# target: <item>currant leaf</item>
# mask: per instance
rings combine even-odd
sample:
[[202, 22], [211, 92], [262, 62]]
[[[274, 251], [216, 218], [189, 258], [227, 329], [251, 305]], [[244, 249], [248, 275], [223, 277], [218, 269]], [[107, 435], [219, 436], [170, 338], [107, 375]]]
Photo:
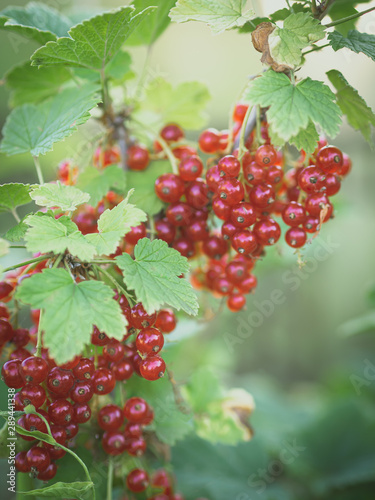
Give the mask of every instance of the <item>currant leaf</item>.
[[112, 209], [108, 209], [103, 212], [98, 221], [98, 233], [92, 233], [85, 236], [86, 240], [95, 247], [97, 255], [110, 255], [115, 251], [120, 241], [126, 233], [130, 231], [131, 227], [137, 226], [148, 218], [143, 211], [128, 203], [130, 192], [127, 198]]
[[8, 184], [0, 185], [0, 213], [4, 212], [13, 211], [16, 207], [24, 205], [31, 202], [32, 200], [29, 194], [29, 185], [20, 183], [10, 183]]
[[206, 124], [206, 117], [203, 112], [210, 98], [209, 92], [206, 86], [199, 82], [186, 82], [179, 85], [175, 88], [163, 78], [159, 77], [150, 82], [146, 90], [145, 97], [140, 106], [140, 110], [136, 114], [137, 121], [143, 121], [156, 130], [160, 129], [160, 123], [177, 123], [184, 128], [193, 130], [201, 128]]
[[271, 56], [277, 63], [286, 65], [292, 68], [297, 66], [301, 63], [302, 57], [302, 49], [319, 40], [325, 37], [325, 30], [318, 20], [314, 19], [310, 14], [304, 13], [292, 14], [285, 19], [282, 28], [277, 27], [269, 36], [268, 40]]
[[4, 76], [7, 86], [11, 91], [10, 103], [13, 107], [28, 103], [37, 103], [46, 99], [58, 93], [64, 84], [72, 78], [71, 73], [65, 68], [52, 68], [46, 67], [38, 68], [31, 66], [29, 60], [27, 62], [13, 68]]
[[54, 9], [40, 2], [30, 2], [24, 7], [19, 7], [9, 6], [0, 12], [0, 28], [26, 37], [34, 40], [42, 45], [52, 40], [56, 40], [59, 37], [67, 36], [67, 32], [73, 23], [68, 18]]
[[170, 15], [173, 22], [183, 23], [189, 21], [200, 21], [208, 24], [214, 34], [218, 34], [226, 30], [243, 26], [248, 21], [255, 17], [255, 12], [251, 9], [243, 11], [248, 0], [178, 0], [176, 6], [171, 10]]
[[86, 122], [90, 117], [90, 110], [96, 106], [101, 100], [97, 93], [98, 87], [92, 84], [88, 84], [79, 88], [67, 89], [49, 100], [37, 105], [33, 104], [25, 104], [14, 109], [7, 118], [3, 131], [3, 139], [1, 143], [0, 151], [9, 155], [29, 152], [34, 156], [44, 154], [53, 149], [53, 144], [70, 136], [77, 130], [77, 126]]
[[111, 165], [103, 170], [99, 170], [93, 167], [87, 167], [79, 176], [76, 186], [90, 195], [90, 199], [89, 203], [95, 208], [101, 199], [107, 194], [110, 189], [113, 189], [118, 192], [124, 193], [125, 186], [126, 184], [124, 171], [116, 165]]
[[356, 53], [363, 53], [374, 61], [375, 61], [375, 35], [370, 34], [366, 33], [362, 33], [356, 30], [352, 30], [348, 32], [346, 37], [337, 31], [332, 32], [327, 36], [334, 51], [337, 51], [343, 48], [347, 48]]
[[49, 486], [42, 488], [38, 489], [34, 489], [26, 492], [22, 492], [22, 495], [31, 496], [35, 496], [43, 498], [51, 498], [55, 499], [60, 498], [74, 498], [78, 500], [83, 500], [87, 499], [87, 494], [93, 487], [93, 483], [88, 481], [77, 481], [71, 483], [57, 482]]
[[32, 64], [36, 66], [54, 66], [59, 65], [79, 67], [100, 71], [104, 68], [116, 54], [127, 39], [152, 9], [148, 8], [135, 15], [133, 6], [127, 6], [114, 11], [101, 14], [73, 27], [69, 32], [69, 37], [64, 37], [48, 43], [36, 51], [31, 58]]
[[161, 240], [150, 240], [144, 237], [136, 245], [134, 251], [134, 260], [127, 254], [116, 257], [116, 262], [123, 272], [124, 280], [128, 288], [134, 290], [138, 300], [142, 303], [147, 312], [151, 313], [159, 309], [164, 305], [173, 307], [195, 316], [198, 311], [198, 305], [197, 298], [189, 282], [184, 278], [179, 278], [180, 275], [187, 272], [189, 268], [188, 261], [177, 251], [168, 247], [167, 243]]
[[[169, 13], [170, 9], [175, 5], [176, 0], [166, 0], [160, 2], [156, 9], [151, 12], [137, 30], [135, 30], [128, 40], [126, 44], [134, 46], [139, 45], [152, 45], [166, 29], [170, 22]], [[131, 3], [136, 9], [137, 12], [141, 11], [147, 7], [155, 5], [155, 0], [135, 0]]]
[[59, 255], [67, 250], [73, 255], [84, 261], [90, 261], [96, 253], [96, 248], [88, 241], [85, 238], [79, 230], [75, 223], [71, 221], [69, 217], [65, 216], [56, 219], [48, 215], [30, 215], [25, 220], [25, 224], [30, 227], [25, 234], [26, 248], [31, 252], [38, 252], [42, 248], [44, 252], [52, 252]]
[[348, 122], [355, 130], [359, 130], [367, 141], [370, 143], [372, 142], [371, 137], [372, 127], [375, 126], [375, 115], [371, 108], [367, 105], [365, 101], [358, 93], [358, 91], [351, 86], [340, 72], [336, 70], [331, 70], [327, 72], [328, 78], [337, 90], [337, 102], [342, 112], [347, 118]]
[[15, 226], [11, 228], [5, 233], [4, 237], [11, 242], [17, 242], [23, 239], [28, 228], [28, 226], [22, 221]]
[[42, 309], [41, 327], [44, 332], [43, 342], [44, 346], [49, 349], [51, 357], [59, 364], [63, 364], [82, 352], [85, 345], [89, 344], [94, 324], [101, 331], [105, 332], [110, 338], [121, 340], [126, 332], [125, 328], [127, 323], [118, 303], [113, 298], [113, 290], [103, 282], [97, 281], [83, 281], [76, 284], [70, 274], [64, 269], [46, 269], [22, 281], [17, 291], [17, 299], [33, 308]]
[[[319, 135], [314, 124], [310, 121], [306, 129], [301, 129], [296, 136], [293, 137], [288, 140], [288, 143], [295, 146], [298, 150], [304, 150], [306, 153], [311, 154], [315, 151], [317, 144], [318, 139], [319, 141]], [[277, 135], [270, 126], [269, 132], [273, 145], [277, 147], [282, 147], [285, 143], [285, 141], [279, 137]]]
[[105, 68], [105, 72], [106, 76], [115, 80], [121, 81], [125, 81], [134, 77], [135, 73], [131, 70], [131, 66], [132, 60], [130, 54], [127, 52], [120, 50], [111, 60]]
[[2, 238], [0, 238], [0, 257], [2, 257], [9, 253], [9, 242]]
[[77, 207], [77, 206], [87, 202], [90, 198], [90, 194], [85, 193], [73, 186], [63, 185], [58, 180], [56, 184], [48, 183], [37, 185], [30, 190], [30, 197], [34, 200], [37, 205], [49, 208], [57, 207], [64, 211], [74, 211]]
[[335, 95], [324, 83], [307, 78], [294, 85], [286, 75], [269, 70], [263, 75], [250, 83], [243, 97], [253, 104], [257, 104], [263, 107], [270, 107], [267, 112], [267, 119], [273, 130], [278, 136], [286, 142], [297, 135], [300, 131], [307, 128], [310, 122], [320, 126], [329, 136], [334, 136], [338, 133], [341, 122], [341, 110], [335, 102]]

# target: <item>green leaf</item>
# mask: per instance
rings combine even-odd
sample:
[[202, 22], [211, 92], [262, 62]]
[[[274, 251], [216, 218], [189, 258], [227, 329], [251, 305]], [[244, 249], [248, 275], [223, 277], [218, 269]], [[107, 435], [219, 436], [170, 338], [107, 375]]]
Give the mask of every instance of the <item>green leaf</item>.
[[63, 85], [72, 77], [70, 72], [64, 68], [38, 68], [31, 66], [29, 60], [27, 62], [13, 68], [4, 76], [7, 86], [11, 91], [10, 103], [13, 107], [28, 103], [36, 103], [44, 100], [58, 93]]
[[88, 481], [83, 482], [77, 481], [78, 482], [68, 483], [58, 482], [49, 486], [39, 489], [34, 489], [30, 491], [24, 492], [19, 493], [26, 496], [32, 496], [56, 498], [72, 498], [82, 500], [88, 499], [86, 493], [93, 487], [93, 483]]
[[43, 341], [44, 347], [49, 349], [52, 357], [59, 364], [65, 363], [82, 352], [85, 345], [89, 344], [94, 324], [101, 331], [105, 332], [110, 338], [121, 340], [126, 332], [125, 328], [127, 323], [118, 303], [113, 298], [113, 290], [103, 282], [97, 281], [83, 281], [77, 284], [66, 270], [60, 269], [46, 269], [22, 281], [17, 291], [17, 299], [37, 309], [43, 309], [41, 327], [44, 332]]
[[253, 104], [258, 104], [263, 107], [270, 107], [267, 112], [267, 119], [273, 130], [278, 136], [286, 142], [295, 137], [302, 130], [307, 128], [311, 122], [320, 126], [329, 136], [334, 136], [338, 133], [341, 122], [341, 110], [334, 101], [335, 95], [324, 83], [307, 78], [294, 85], [286, 75], [269, 70], [262, 76], [251, 82], [244, 97]]
[[22, 221], [15, 226], [11, 228], [5, 233], [4, 237], [8, 240], [12, 242], [17, 242], [23, 239], [25, 235], [28, 228], [28, 226]]
[[170, 9], [175, 5], [176, 0], [165, 0], [162, 2], [155, 2], [155, 0], [134, 0], [132, 3], [138, 12], [150, 6], [152, 6], [158, 3], [157, 8], [149, 14], [143, 23], [133, 33], [127, 41], [127, 45], [152, 45], [166, 29], [170, 22], [169, 13]]
[[[296, 136], [289, 139], [288, 143], [294, 145], [297, 149], [302, 150], [309, 154], [313, 153], [317, 146], [317, 142], [319, 139], [319, 135], [314, 124], [310, 121], [306, 129], [301, 129]], [[269, 129], [270, 137], [272, 138], [273, 144], [280, 147], [284, 145], [285, 141], [281, 139], [273, 132], [272, 128]]]
[[251, 9], [244, 11], [247, 0], [178, 0], [176, 6], [171, 10], [170, 15], [172, 21], [180, 23], [191, 21], [200, 21], [209, 25], [214, 34], [218, 34], [229, 29], [243, 26], [246, 22], [255, 17], [255, 12]]
[[130, 231], [131, 227], [137, 226], [148, 218], [143, 211], [128, 203], [130, 192], [127, 198], [112, 209], [105, 210], [101, 215], [98, 221], [98, 233], [92, 233], [85, 236], [87, 241], [95, 247], [97, 255], [110, 255], [115, 251], [119, 243], [125, 234]]
[[[357, 4], [369, 3], [372, 0], [335, 0], [332, 4], [329, 9], [328, 14], [332, 21], [337, 21], [357, 13], [359, 11], [355, 8]], [[359, 18], [356, 18], [343, 23], [336, 26], [335, 29], [344, 35], [346, 35], [350, 29], [354, 29], [356, 24], [359, 20]]]
[[90, 194], [90, 199], [89, 204], [96, 207], [99, 202], [107, 193], [111, 188], [123, 194], [126, 184], [124, 171], [119, 167], [115, 165], [111, 165], [103, 170], [99, 170], [94, 167], [88, 167], [80, 174], [76, 185], [79, 189]]
[[198, 305], [197, 298], [189, 282], [184, 278], [179, 278], [180, 275], [187, 272], [189, 267], [187, 259], [174, 249], [168, 247], [167, 243], [161, 240], [150, 240], [144, 237], [136, 245], [134, 251], [134, 261], [127, 253], [116, 258], [118, 266], [122, 269], [125, 283], [127, 287], [135, 291], [137, 298], [143, 305], [147, 312], [151, 313], [159, 309], [164, 305], [168, 305], [178, 310], [182, 309], [189, 314], [196, 315], [198, 311]]
[[63, 185], [58, 180], [56, 184], [48, 183], [34, 186], [30, 192], [30, 197], [34, 200], [37, 205], [49, 208], [58, 207], [63, 211], [74, 211], [78, 206], [89, 201], [90, 195], [73, 186]]
[[170, 165], [169, 161], [155, 161], [150, 163], [147, 169], [146, 174], [143, 172], [132, 171], [130, 170], [126, 172], [126, 184], [134, 189], [134, 195], [132, 196], [132, 200], [136, 206], [146, 212], [150, 216], [151, 216], [159, 212], [164, 206], [164, 205], [155, 193], [155, 180], [161, 175], [170, 171]]
[[352, 30], [348, 32], [346, 37], [337, 31], [332, 32], [327, 36], [334, 51], [337, 51], [343, 48], [347, 48], [356, 53], [363, 53], [374, 61], [375, 61], [375, 35], [360, 32], [356, 30]]
[[70, 38], [66, 37], [48, 43], [36, 51], [31, 58], [32, 64], [36, 66], [52, 66], [61, 65], [79, 67], [100, 71], [104, 68], [116, 54], [126, 40], [150, 11], [150, 8], [134, 16], [134, 7], [128, 6], [96, 16], [77, 25], [69, 31]]
[[199, 82], [187, 82], [180, 84], [175, 88], [163, 78], [159, 77], [152, 81], [146, 89], [145, 99], [142, 101], [140, 109], [136, 115], [138, 121], [144, 122], [158, 130], [160, 127], [160, 123], [178, 123], [184, 128], [192, 130], [202, 128], [206, 122], [206, 117], [203, 113], [209, 99], [210, 95], [206, 86]]
[[52, 445], [56, 445], [58, 444], [53, 437], [48, 434], [40, 432], [41, 431], [35, 430], [31, 431], [27, 430], [20, 426], [16, 424], [15, 427], [16, 432], [21, 435], [26, 436], [33, 437], [33, 438], [47, 443]]
[[1, 238], [0, 239], [0, 257], [2, 257], [9, 253], [9, 244], [5, 239]]
[[58, 219], [48, 216], [30, 215], [25, 220], [25, 224], [30, 226], [25, 235], [26, 247], [30, 252], [52, 252], [56, 254], [64, 253], [67, 249], [73, 255], [84, 261], [90, 261], [96, 253], [96, 248], [88, 242], [79, 230], [75, 223], [71, 221], [69, 217], [63, 216]]
[[325, 37], [325, 30], [318, 20], [314, 19], [309, 13], [298, 13], [292, 14], [286, 18], [283, 24], [283, 28], [278, 27], [270, 34], [268, 39], [271, 56], [277, 63], [286, 65], [293, 68], [299, 65], [302, 59], [302, 49]]
[[176, 398], [170, 381], [167, 376], [158, 380], [157, 384], [149, 384], [145, 379], [135, 378], [129, 379], [126, 384], [127, 397], [135, 396], [144, 398], [153, 409], [154, 415], [153, 426], [158, 438], [163, 442], [171, 446], [191, 432], [193, 429], [193, 417], [191, 413], [185, 406], [181, 407], [176, 404]]
[[348, 122], [355, 130], [359, 130], [367, 141], [371, 144], [371, 136], [372, 126], [375, 126], [375, 115], [364, 99], [359, 95], [357, 90], [350, 86], [348, 82], [340, 72], [336, 70], [331, 70], [327, 72], [328, 78], [337, 90], [337, 102], [342, 112], [347, 118]]
[[70, 136], [77, 130], [77, 126], [86, 122], [90, 117], [90, 110], [96, 106], [101, 99], [97, 94], [97, 85], [88, 84], [79, 88], [67, 89], [49, 100], [37, 105], [31, 104], [25, 104], [14, 109], [7, 118], [3, 131], [3, 139], [1, 144], [0, 151], [9, 155], [29, 152], [34, 156], [44, 154], [53, 149], [53, 144]]
[[119, 51], [111, 60], [106, 67], [105, 72], [106, 76], [115, 80], [122, 81], [132, 78], [135, 74], [131, 70], [131, 63], [132, 61], [129, 52]]
[[375, 311], [371, 311], [358, 317], [352, 319], [346, 322], [340, 326], [339, 330], [339, 334], [346, 337], [363, 333], [373, 331], [371, 332], [375, 332]]
[[68, 18], [54, 9], [42, 3], [36, 2], [30, 2], [24, 7], [19, 7], [9, 6], [0, 12], [0, 28], [9, 31], [22, 35], [39, 43], [44, 44], [59, 37], [67, 36], [67, 32], [72, 24]]
[[31, 198], [29, 194], [29, 185], [20, 183], [10, 183], [8, 184], [0, 185], [0, 213], [9, 211], [13, 211], [16, 207], [24, 205], [31, 202]]

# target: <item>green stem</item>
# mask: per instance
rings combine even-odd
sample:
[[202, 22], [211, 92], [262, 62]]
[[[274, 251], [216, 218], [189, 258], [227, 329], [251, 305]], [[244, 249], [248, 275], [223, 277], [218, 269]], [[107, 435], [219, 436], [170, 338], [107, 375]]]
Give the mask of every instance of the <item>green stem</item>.
[[301, 54], [304, 56], [305, 56], [310, 53], [321, 50], [325, 48], [330, 46], [330, 44], [328, 43], [321, 46], [315, 46], [313, 47], [309, 50]]
[[21, 492], [29, 492], [34, 490], [35, 489], [34, 480], [29, 474], [19, 473], [17, 475], [16, 481], [17, 487], [16, 496], [16, 500], [25, 500], [30, 497], [25, 495]]
[[249, 106], [248, 108], [242, 124], [240, 135], [239, 144], [239, 152], [238, 157], [241, 162], [241, 160], [246, 150], [245, 145], [245, 138], [246, 126], [250, 116], [252, 110], [252, 106]]
[[24, 245], [10, 245], [9, 248], [16, 249], [24, 249], [27, 247]]
[[17, 222], [18, 223], [20, 223], [21, 219], [20, 221], [20, 218], [17, 213], [16, 208], [13, 208], [11, 211], [12, 214]]
[[165, 140], [161, 137], [159, 136], [157, 139], [158, 143], [159, 142], [168, 158], [171, 164], [173, 173], [177, 175], [178, 175], [179, 172], [177, 163], [176, 158], [173, 154], [169, 146]]
[[37, 156], [33, 156], [34, 163], [36, 170], [38, 178], [39, 184], [44, 184], [44, 180], [43, 175], [40, 164], [39, 159]]
[[105, 270], [99, 267], [100, 266], [95, 266], [99, 272], [100, 272], [110, 280], [119, 292], [121, 292], [128, 300], [132, 305], [134, 301], [134, 300], [132, 296], [120, 285], [112, 275]]
[[36, 352], [35, 355], [37, 357], [41, 357], [42, 345], [42, 327], [41, 329], [43, 311], [41, 309], [40, 312], [38, 327], [37, 338]]
[[51, 256], [47, 254], [24, 262], [14, 265], [4, 269], [3, 272], [4, 273], [14, 270], [27, 265], [45, 260], [46, 260]]
[[100, 76], [102, 91], [103, 103], [104, 111], [107, 111], [110, 105], [108, 89], [105, 74], [105, 68], [103, 67], [100, 72]]
[[364, 11], [359, 12], [350, 16], [349, 16], [338, 20], [322, 26], [325, 28], [335, 27], [334, 26], [342, 24], [353, 19], [359, 18], [365, 14], [375, 10], [375, 6]]
[[261, 132], [261, 119], [260, 121], [261, 113], [261, 109], [260, 105], [257, 105], [256, 122], [256, 133], [257, 143], [259, 147], [263, 142]]
[[112, 496], [113, 476], [113, 459], [111, 456], [109, 459], [108, 469], [107, 484], [107, 495], [106, 500], [112, 500]]

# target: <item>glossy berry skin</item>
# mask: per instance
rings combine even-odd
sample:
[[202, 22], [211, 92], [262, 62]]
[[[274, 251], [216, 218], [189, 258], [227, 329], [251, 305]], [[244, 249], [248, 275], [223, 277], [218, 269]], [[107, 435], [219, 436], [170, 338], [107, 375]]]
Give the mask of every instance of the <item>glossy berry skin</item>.
[[210, 190], [216, 193], [218, 188], [219, 183], [223, 180], [220, 174], [220, 170], [218, 165], [214, 165], [207, 170], [206, 175], [206, 182]]
[[285, 223], [291, 227], [298, 226], [303, 223], [306, 217], [306, 212], [303, 206], [299, 203], [293, 201], [288, 203], [284, 209], [282, 213], [282, 218]]
[[186, 229], [186, 236], [194, 242], [202, 241], [206, 240], [209, 236], [209, 228], [206, 221], [204, 220], [195, 220], [194, 222], [190, 223], [190, 224]]
[[233, 290], [233, 285], [226, 277], [222, 277], [220, 276], [215, 279], [212, 284], [212, 289], [220, 295], [222, 296], [229, 295]]
[[55, 463], [50, 463], [48, 467], [44, 470], [38, 473], [37, 478], [42, 481], [48, 481], [54, 478], [57, 472], [57, 467]]
[[78, 380], [90, 380], [95, 370], [95, 367], [94, 362], [87, 358], [81, 358], [81, 359], [77, 365], [73, 368], [73, 373], [74, 377]]
[[103, 430], [108, 431], [113, 431], [119, 429], [122, 425], [124, 421], [124, 414], [121, 408], [113, 404], [109, 404], [101, 408], [98, 414], [98, 424]]
[[68, 440], [72, 439], [78, 434], [79, 428], [78, 424], [73, 421], [69, 423], [65, 428], [67, 434], [67, 438]]
[[169, 124], [165, 126], [164, 126], [160, 133], [160, 136], [167, 142], [176, 142], [184, 138], [184, 133], [182, 129], [176, 124]]
[[243, 121], [245, 117], [249, 106], [246, 104], [245, 104], [240, 103], [236, 104], [233, 114], [233, 120], [236, 121], [242, 122]]
[[56, 394], [61, 395], [67, 395], [72, 388], [74, 384], [74, 377], [71, 371], [66, 370], [59, 367], [54, 367], [49, 373], [47, 379], [47, 386], [49, 390]]
[[254, 161], [247, 164], [243, 163], [243, 169], [245, 178], [247, 182], [254, 186], [261, 183], [266, 181], [267, 173], [266, 169], [263, 168]]
[[5, 305], [0, 303], [0, 318], [4, 319], [9, 320], [10, 316], [9, 310], [8, 309]]
[[4, 282], [0, 282], [0, 300], [6, 302], [10, 299], [10, 295], [13, 291], [13, 286], [3, 281]]
[[306, 233], [303, 228], [297, 227], [291, 227], [285, 234], [285, 240], [290, 247], [295, 248], [301, 248], [306, 243], [307, 237]]
[[198, 155], [197, 154], [197, 150], [194, 148], [190, 146], [186, 145], [182, 146], [178, 146], [173, 148], [173, 154], [177, 159], [182, 160], [189, 157]]
[[201, 160], [198, 156], [185, 157], [187, 158], [182, 159], [178, 167], [180, 176], [183, 181], [188, 182], [193, 181], [200, 177], [203, 171], [203, 164]]
[[236, 179], [229, 178], [231, 179], [226, 179], [221, 182], [218, 187], [218, 194], [221, 200], [227, 205], [232, 206], [237, 204], [241, 202], [244, 197], [244, 188], [241, 182]]
[[318, 217], [320, 216], [321, 212], [325, 206], [330, 206], [329, 200], [328, 199], [326, 195], [321, 193], [317, 193], [309, 196], [306, 198], [305, 205], [307, 211], [310, 215]]
[[163, 201], [167, 203], [171, 203], [179, 201], [184, 192], [185, 187], [182, 179], [178, 176], [174, 174], [168, 173], [160, 176], [155, 182], [155, 191], [158, 197]]
[[41, 472], [47, 469], [50, 464], [50, 455], [47, 449], [43, 447], [33, 446], [26, 454], [26, 460], [28, 465], [33, 472]]
[[22, 402], [25, 406], [32, 404], [36, 408], [38, 408], [44, 404], [46, 398], [46, 394], [43, 388], [39, 385], [29, 384], [25, 384], [20, 391], [20, 398]]
[[326, 173], [337, 173], [343, 163], [343, 155], [341, 151], [337, 148], [333, 146], [325, 146], [318, 151], [316, 159], [316, 166], [323, 170]]
[[74, 411], [73, 417], [74, 421], [78, 424], [82, 424], [85, 423], [90, 420], [91, 416], [91, 410], [89, 405], [85, 403], [75, 403], [73, 407], [73, 411]]
[[[68, 437], [67, 435], [66, 427], [61, 426], [51, 425], [51, 431], [52, 435], [56, 442], [64, 446]], [[58, 446], [50, 445], [46, 443], [44, 445], [48, 450], [50, 454], [50, 459], [55, 460], [62, 458], [66, 453], [66, 451]]]
[[151, 354], [155, 354], [161, 351], [164, 344], [164, 338], [162, 334], [158, 329], [154, 328], [145, 328], [138, 333], [136, 340], [136, 348], [141, 354], [146, 356]]
[[142, 438], [144, 437], [140, 437], [138, 438], [131, 438], [127, 441], [126, 448], [127, 453], [132, 456], [142, 456], [146, 450], [146, 446], [147, 448], [146, 441]]
[[321, 169], [316, 166], [310, 166], [301, 170], [298, 176], [298, 183], [301, 189], [305, 192], [310, 194], [315, 193], [319, 191], [324, 187], [325, 175]]
[[1, 375], [3, 378], [6, 385], [10, 388], [18, 389], [24, 386], [24, 380], [20, 374], [21, 362], [20, 360], [10, 360], [3, 364], [1, 371]]
[[143, 223], [139, 225], [131, 228], [131, 231], [126, 234], [125, 237], [125, 241], [130, 244], [132, 245], [136, 245], [140, 239], [141, 239], [147, 236], [147, 232], [146, 227]]
[[187, 258], [192, 258], [195, 254], [195, 247], [194, 242], [187, 238], [179, 238], [173, 242], [173, 248], [177, 250], [181, 255]]
[[220, 176], [223, 178], [236, 178], [239, 174], [241, 169], [241, 165], [239, 161], [235, 156], [231, 155], [227, 155], [219, 160], [218, 164]]
[[250, 203], [246, 202], [242, 202], [232, 207], [230, 216], [230, 220], [233, 224], [235, 226], [239, 228], [245, 228], [250, 226], [255, 223], [256, 219], [256, 214], [254, 208]]
[[338, 176], [334, 174], [328, 174], [326, 177], [325, 183], [324, 184], [326, 189], [324, 193], [328, 196], [333, 196], [338, 193], [341, 187], [341, 182]]
[[127, 165], [131, 170], [140, 171], [145, 170], [149, 163], [149, 154], [148, 150], [144, 147], [139, 145], [133, 145], [128, 149], [127, 154]]
[[261, 183], [251, 189], [249, 193], [250, 200], [252, 204], [258, 208], [265, 208], [272, 204], [275, 200], [275, 192], [272, 186], [264, 183]]
[[91, 336], [91, 343], [98, 346], [102, 346], [106, 345], [109, 341], [108, 337], [104, 332], [100, 332], [96, 326], [94, 326], [93, 332]]
[[125, 436], [127, 437], [134, 438], [138, 438], [142, 436], [142, 428], [141, 424], [134, 423], [130, 422], [129, 422], [125, 425], [124, 432]]
[[146, 417], [149, 409], [148, 405], [144, 399], [137, 397], [133, 397], [128, 399], [124, 407], [124, 415], [127, 420], [132, 423], [141, 423]]
[[11, 340], [13, 336], [13, 329], [10, 323], [5, 319], [1, 318], [0, 321], [0, 345], [2, 345]]
[[228, 221], [224, 223], [221, 228], [221, 232], [223, 239], [228, 240], [232, 239], [234, 235], [238, 230], [239, 228], [232, 223], [231, 221]]
[[123, 433], [116, 431], [108, 431], [104, 433], [102, 440], [102, 446], [104, 450], [108, 455], [115, 456], [122, 454], [126, 448], [126, 439]]
[[220, 197], [215, 197], [212, 203], [212, 207], [213, 211], [218, 218], [225, 221], [229, 219], [231, 211], [231, 209], [230, 205], [226, 204]]
[[232, 241], [232, 246], [238, 253], [247, 255], [252, 253], [256, 248], [258, 243], [254, 233], [248, 230], [238, 230], [234, 235]]
[[166, 333], [171, 333], [176, 327], [177, 322], [176, 317], [173, 311], [169, 310], [165, 309], [167, 310], [163, 310], [159, 311], [155, 324], [155, 327], [159, 329], [161, 332]]
[[150, 381], [154, 381], [164, 376], [166, 366], [164, 361], [161, 357], [157, 356], [153, 356], [145, 359], [141, 362], [140, 367], [140, 372], [143, 378]]
[[112, 371], [114, 376], [117, 381], [121, 381], [128, 380], [133, 374], [134, 370], [132, 365], [131, 362], [126, 359], [121, 360], [112, 366]]
[[202, 180], [198, 179], [192, 182], [186, 187], [185, 194], [187, 203], [196, 209], [201, 209], [205, 207], [209, 202], [208, 192], [209, 191], [207, 186]]
[[22, 328], [18, 328], [13, 331], [13, 336], [11, 342], [18, 347], [23, 347], [27, 345], [29, 343], [30, 339], [30, 334], [28, 329]]
[[242, 282], [248, 275], [248, 267], [245, 262], [237, 261], [233, 261], [228, 263], [225, 269], [225, 273], [230, 282], [236, 285]]
[[82, 381], [76, 382], [74, 388], [70, 392], [70, 398], [76, 403], [86, 403], [90, 401], [93, 395], [93, 389], [92, 385], [91, 380], [86, 381]]
[[74, 411], [73, 407], [71, 403], [65, 399], [58, 399], [50, 404], [48, 408], [48, 414], [52, 422], [57, 425], [67, 426], [71, 422], [74, 415]]
[[348, 155], [344, 153], [343, 156], [343, 160], [342, 165], [338, 167], [336, 173], [341, 177], [345, 177], [350, 171], [352, 167], [352, 163]]
[[243, 294], [247, 294], [251, 292], [257, 285], [257, 278], [253, 275], [251, 275], [247, 277], [237, 286], [238, 291]]
[[22, 377], [26, 382], [30, 383], [39, 384], [45, 380], [48, 374], [48, 363], [42, 358], [31, 356], [23, 361], [20, 369], [20, 373]]
[[263, 145], [259, 147], [255, 153], [255, 160], [257, 164], [263, 167], [269, 167], [275, 164], [275, 163], [277, 159], [277, 154], [273, 146], [269, 145]]
[[107, 345], [103, 348], [103, 354], [102, 354], [105, 359], [110, 362], [116, 362], [120, 361], [123, 357], [125, 351], [125, 347], [122, 343], [117, 340], [113, 339], [111, 339]]
[[98, 368], [94, 373], [92, 377], [92, 381], [93, 393], [101, 395], [109, 394], [114, 388], [116, 384], [116, 380], [111, 370], [104, 368]]
[[259, 243], [266, 246], [272, 245], [276, 243], [279, 239], [281, 235], [281, 230], [279, 224], [274, 220], [269, 218], [265, 218], [257, 222], [254, 226], [253, 230], [256, 237]]
[[160, 239], [170, 244], [174, 241], [176, 234], [176, 229], [169, 221], [165, 219], [161, 219], [161, 220], [155, 222], [155, 228], [157, 235], [158, 239]]
[[266, 183], [270, 185], [274, 186], [278, 184], [282, 181], [283, 177], [283, 169], [282, 167], [277, 165], [273, 165], [267, 169], [266, 179]]
[[234, 293], [229, 296], [227, 300], [227, 305], [229, 310], [233, 312], [237, 312], [244, 308], [246, 304], [246, 299], [244, 295], [239, 293]]
[[209, 154], [218, 151], [220, 147], [220, 133], [215, 129], [211, 128], [206, 130], [200, 135], [199, 140], [199, 146], [202, 151]]
[[192, 207], [188, 204], [183, 202], [178, 202], [169, 205], [166, 211], [166, 216], [169, 222], [173, 225], [177, 227], [186, 226], [190, 224], [193, 216], [193, 211]]
[[26, 359], [30, 357], [30, 352], [27, 350], [23, 348], [18, 348], [12, 352], [9, 357], [9, 360], [20, 360], [21, 362]]
[[216, 236], [211, 236], [203, 243], [202, 248], [203, 252], [209, 257], [216, 260], [220, 259], [224, 255], [225, 255], [228, 249], [228, 244], [223, 238]]
[[[44, 433], [47, 433], [47, 427], [45, 423], [39, 415], [33, 414], [25, 414], [24, 423], [24, 427], [26, 430], [33, 431], [37, 430]], [[49, 417], [47, 413], [39, 408], [38, 413], [40, 414], [46, 418], [48, 422], [49, 421]]]
[[155, 323], [156, 317], [156, 313], [148, 314], [144, 309], [142, 303], [137, 303], [132, 307], [131, 312], [131, 325], [138, 329], [146, 328], [151, 326]]
[[30, 472], [31, 469], [27, 461], [26, 454], [28, 452], [24, 451], [23, 452], [19, 452], [15, 457], [15, 464], [17, 471], [21, 472], [26, 473]]
[[127, 488], [132, 492], [138, 493], [146, 490], [149, 484], [149, 477], [146, 471], [142, 469], [133, 469], [128, 475], [126, 479]]

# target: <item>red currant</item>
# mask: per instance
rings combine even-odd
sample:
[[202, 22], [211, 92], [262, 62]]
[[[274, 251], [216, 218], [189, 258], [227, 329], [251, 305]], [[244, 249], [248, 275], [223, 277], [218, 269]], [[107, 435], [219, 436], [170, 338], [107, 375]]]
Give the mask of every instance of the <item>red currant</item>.
[[104, 368], [98, 368], [94, 373], [92, 377], [92, 381], [93, 393], [101, 395], [109, 394], [114, 388], [116, 384], [116, 380], [113, 374], [110, 369]]
[[148, 357], [141, 362], [140, 367], [140, 372], [143, 378], [150, 381], [154, 381], [164, 376], [165, 371], [166, 367], [164, 360], [160, 357], [156, 355], [157, 356]]
[[149, 162], [149, 154], [148, 150], [144, 147], [139, 145], [133, 145], [128, 149], [127, 154], [127, 165], [131, 170], [140, 171], [144, 170], [148, 166]]
[[126, 479], [126, 483], [129, 490], [136, 493], [145, 491], [149, 484], [149, 478], [147, 472], [141, 469], [133, 469], [128, 475]]
[[106, 431], [114, 431], [120, 428], [124, 421], [124, 414], [120, 407], [110, 404], [101, 408], [98, 414], [98, 423], [101, 428]]
[[187, 182], [196, 180], [202, 174], [203, 170], [203, 164], [201, 160], [198, 156], [190, 156], [182, 159], [179, 165], [179, 174], [182, 180]]
[[136, 346], [138, 351], [143, 355], [147, 355], [160, 352], [164, 344], [164, 338], [161, 332], [155, 328], [145, 328], [138, 333], [136, 340]]

